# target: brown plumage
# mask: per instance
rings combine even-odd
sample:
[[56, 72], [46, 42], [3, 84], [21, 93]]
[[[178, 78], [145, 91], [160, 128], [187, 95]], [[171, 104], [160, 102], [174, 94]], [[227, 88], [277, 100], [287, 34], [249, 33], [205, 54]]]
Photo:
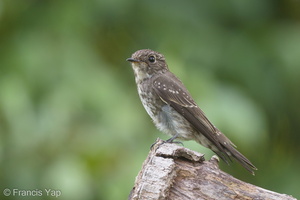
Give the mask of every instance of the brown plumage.
[[163, 55], [157, 52], [146, 49], [144, 50], [140, 50], [134, 53], [131, 58], [126, 59], [132, 63], [132, 67], [134, 71], [139, 95], [144, 107], [158, 129], [172, 136], [167, 142], [171, 142], [176, 138], [184, 140], [194, 140], [204, 146], [212, 150], [229, 165], [230, 157], [235, 158], [241, 165], [254, 175], [254, 170], [257, 169], [247, 158], [237, 151], [234, 144], [218, 129], [209, 121], [204, 113], [197, 105], [188, 91], [183, 84], [174, 74], [170, 72], [166, 63]]

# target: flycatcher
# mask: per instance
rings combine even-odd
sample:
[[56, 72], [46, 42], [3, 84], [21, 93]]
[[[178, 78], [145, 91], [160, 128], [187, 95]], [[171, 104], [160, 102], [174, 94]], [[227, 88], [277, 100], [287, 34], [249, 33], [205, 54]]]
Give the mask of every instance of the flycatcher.
[[210, 149], [223, 159], [228, 165], [231, 160], [230, 157], [234, 158], [247, 170], [254, 175], [254, 170], [257, 169], [246, 157], [236, 150], [236, 146], [216, 127], [208, 120], [204, 112], [197, 105], [188, 91], [183, 84], [174, 74], [169, 71], [168, 66], [163, 55], [157, 52], [147, 49], [139, 50], [132, 54], [131, 58], [126, 59], [131, 63], [134, 73], [139, 96], [145, 109], [152, 119], [157, 128], [161, 131], [172, 136], [172, 137], [165, 142], [172, 142], [176, 139], [185, 140], [194, 140], [200, 144]]

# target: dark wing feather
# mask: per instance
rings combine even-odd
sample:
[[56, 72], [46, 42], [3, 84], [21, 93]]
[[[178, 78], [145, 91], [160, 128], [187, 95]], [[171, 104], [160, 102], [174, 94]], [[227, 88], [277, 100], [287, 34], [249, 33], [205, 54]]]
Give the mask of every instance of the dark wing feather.
[[183, 116], [192, 124], [194, 128], [206, 137], [214, 145], [222, 152], [224, 152], [224, 148], [219, 142], [218, 137], [216, 134], [217, 130], [211, 122], [207, 118], [204, 113], [197, 105], [185, 87], [179, 79], [174, 75], [170, 72], [166, 72], [165, 74], [160, 76], [153, 81], [154, 90], [164, 102], [172, 107], [179, 113]]
[[[193, 127], [207, 138], [219, 151], [214, 152], [219, 156], [228, 164], [231, 160], [229, 156], [233, 156], [238, 161], [249, 171], [254, 175], [253, 169], [257, 169], [248, 159], [235, 149], [235, 145], [222, 133], [208, 120], [204, 113], [197, 105], [185, 87], [179, 79], [174, 75], [170, 72], [166, 72], [166, 73], [160, 76], [153, 80], [153, 86], [154, 90], [161, 99], [161, 100], [175, 109], [179, 113], [184, 116], [186, 120], [190, 122]], [[226, 144], [222, 143], [226, 141]]]

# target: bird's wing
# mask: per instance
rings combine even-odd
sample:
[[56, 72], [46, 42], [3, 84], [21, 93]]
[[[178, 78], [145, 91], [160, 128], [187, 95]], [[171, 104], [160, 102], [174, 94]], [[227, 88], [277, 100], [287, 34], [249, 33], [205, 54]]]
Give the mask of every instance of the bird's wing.
[[254, 175], [254, 171], [252, 171], [257, 169], [247, 158], [235, 149], [235, 145], [222, 133], [208, 120], [204, 113], [197, 105], [185, 87], [179, 79], [174, 75], [170, 72], [166, 72], [165, 74], [161, 75], [153, 80], [153, 88], [162, 101], [174, 108], [177, 112], [181, 114], [194, 127], [196, 131], [200, 133], [208, 139], [212, 143], [209, 145], [213, 145], [219, 150], [214, 152], [224, 160], [228, 165], [230, 160], [231, 162], [230, 156], [233, 156], [244, 167], [250, 172]]
[[[204, 113], [197, 105], [185, 87], [179, 79], [174, 75], [170, 72], [166, 72], [166, 73], [160, 76], [153, 80], [153, 86], [155, 91], [162, 101], [174, 108], [177, 112], [184, 116], [187, 121], [190, 122], [195, 129], [202, 134], [214, 145], [222, 152], [224, 152], [224, 148], [220, 143], [220, 139], [217, 134], [217, 130], [211, 122], [207, 118]], [[228, 159], [222, 158], [226, 161]]]

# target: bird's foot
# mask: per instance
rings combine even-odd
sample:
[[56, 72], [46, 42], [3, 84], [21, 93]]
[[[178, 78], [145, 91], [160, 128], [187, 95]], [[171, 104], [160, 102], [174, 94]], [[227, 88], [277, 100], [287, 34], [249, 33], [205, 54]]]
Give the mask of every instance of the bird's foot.
[[[183, 146], [185, 145], [181, 142], [179, 141], [174, 141], [177, 137], [177, 135], [173, 136], [172, 138], [168, 138], [170, 139], [164, 141], [164, 139], [161, 143], [160, 145], [159, 143], [159, 146], [165, 143], [174, 143], [179, 144]], [[157, 143], [157, 141], [153, 143], [150, 147], [151, 151], [153, 147], [156, 143]]]
[[179, 144], [183, 146], [185, 145], [181, 142], [179, 141], [174, 141], [175, 137], [174, 139], [172, 138], [171, 138], [167, 140], [162, 143], [174, 143]]
[[166, 143], [171, 143], [182, 144], [180, 145], [184, 146], [182, 142], [178, 141], [174, 141], [178, 136], [180, 134], [177, 134], [167, 140], [163, 142]]

